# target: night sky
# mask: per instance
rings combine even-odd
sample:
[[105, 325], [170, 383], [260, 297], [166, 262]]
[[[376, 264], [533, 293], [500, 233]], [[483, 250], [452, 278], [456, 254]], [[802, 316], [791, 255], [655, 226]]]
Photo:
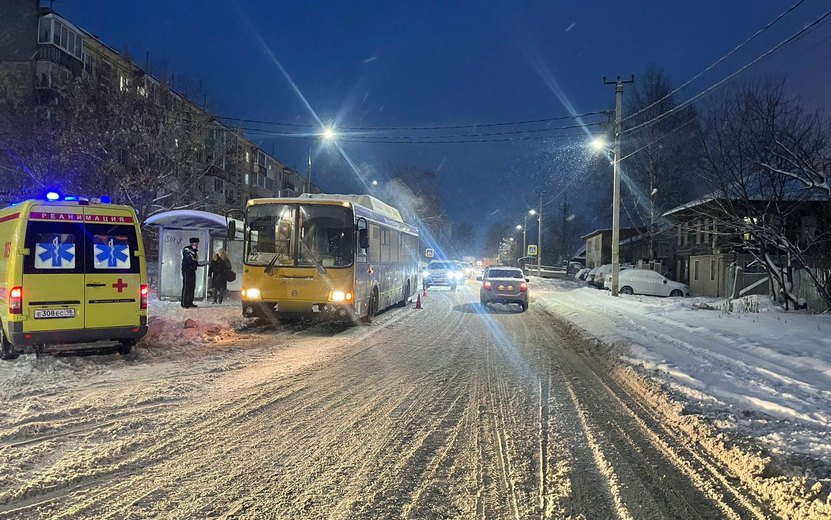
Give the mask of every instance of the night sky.
[[[220, 115], [301, 125], [318, 124], [278, 66], [279, 62], [322, 122], [333, 121], [338, 128], [466, 125], [539, 119], [611, 109], [615, 89], [602, 84], [602, 77], [640, 75], [650, 66], [662, 67], [676, 85], [688, 80], [799, 0], [738, 2], [713, 1], [679, 2], [522, 1], [513, 3], [482, 0], [467, 2], [399, 2], [364, 0], [359, 2], [236, 0], [114, 2], [110, 0], [59, 0], [53, 6], [59, 13], [118, 50], [126, 48], [140, 65], [148, 55], [153, 68], [175, 70], [178, 79], [202, 80], [211, 106]], [[365, 140], [482, 140], [481, 133], [526, 132], [487, 138], [524, 137], [567, 134], [573, 137], [502, 142], [439, 144], [400, 144], [340, 142], [341, 148], [366, 182], [383, 181], [390, 165], [413, 166], [438, 171], [445, 205], [454, 221], [483, 225], [500, 218], [514, 226], [544, 188], [553, 210], [565, 191], [578, 211], [589, 212], [583, 202], [591, 193], [584, 180], [587, 155], [580, 129], [539, 131], [545, 124], [434, 130], [379, 130], [359, 135]], [[821, 108], [829, 96], [831, 70], [831, 17], [826, 22], [738, 76], [735, 83], [762, 78], [787, 79], [788, 90], [803, 97], [807, 104]], [[735, 55], [679, 93], [679, 100], [687, 99], [740, 68], [828, 11], [828, 1], [807, 0]], [[336, 146], [317, 147], [312, 179], [328, 192], [363, 192], [367, 190]], [[250, 133], [251, 139], [305, 176], [309, 140]], [[304, 133], [309, 127], [241, 124], [275, 133]], [[552, 121], [549, 126], [573, 125], [573, 121]], [[459, 133], [478, 137], [435, 138]]]

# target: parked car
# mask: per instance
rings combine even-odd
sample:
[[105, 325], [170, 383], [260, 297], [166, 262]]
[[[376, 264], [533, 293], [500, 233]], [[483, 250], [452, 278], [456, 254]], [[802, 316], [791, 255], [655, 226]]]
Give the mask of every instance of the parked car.
[[[659, 273], [648, 269], [630, 269], [620, 273], [619, 280], [619, 292], [623, 294], [637, 294], [661, 296], [669, 296], [678, 297], [691, 295], [689, 286], [681, 283], [670, 280]], [[611, 280], [607, 279], [605, 283], [607, 289], [611, 289]]]
[[586, 268], [582, 268], [574, 274], [574, 279], [577, 281], [581, 281], [585, 280], [588, 274], [591, 270], [592, 269]]
[[584, 265], [579, 262], [571, 261], [566, 266], [566, 276], [573, 276], [578, 272], [584, 269]]
[[600, 267], [598, 266], [599, 267], [592, 268], [586, 275], [584, 279], [589, 285], [593, 285], [594, 279]]
[[[601, 289], [605, 288], [605, 280], [611, 276], [612, 264], [604, 264], [598, 268], [593, 280], [593, 281], [589, 283], [593, 285], [597, 288]], [[620, 266], [620, 272], [623, 272], [625, 270], [630, 269], [634, 266], [622, 264]]]
[[423, 284], [425, 289], [435, 285], [449, 286], [451, 290], [455, 290], [457, 285], [456, 263], [451, 261], [444, 261], [436, 260], [429, 263], [426, 270], [422, 273], [423, 277]]
[[528, 309], [528, 280], [521, 269], [508, 266], [489, 266], [482, 277], [476, 278], [483, 282], [480, 288], [480, 303], [485, 306], [490, 303], [518, 304], [523, 312]]

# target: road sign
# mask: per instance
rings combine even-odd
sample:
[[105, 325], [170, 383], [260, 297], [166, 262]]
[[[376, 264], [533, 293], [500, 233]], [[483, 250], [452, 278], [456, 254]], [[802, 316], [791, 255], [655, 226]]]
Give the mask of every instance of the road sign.
[[425, 252], [425, 257], [432, 258], [434, 257], [434, 249], [430, 248], [427, 248]]
[[537, 254], [537, 245], [528, 245], [527, 248], [527, 256], [536, 256]]

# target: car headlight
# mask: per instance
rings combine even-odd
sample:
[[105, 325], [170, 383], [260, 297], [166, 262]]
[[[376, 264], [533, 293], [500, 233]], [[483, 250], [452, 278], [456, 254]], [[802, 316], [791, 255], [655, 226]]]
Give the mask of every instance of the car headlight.
[[459, 279], [463, 279], [465, 275], [463, 272], [458, 272], [457, 274], [456, 272], [456, 277]]
[[422, 276], [426, 278], [426, 277], [430, 277], [431, 275], [429, 271], [425, 270], [422, 274]]
[[259, 299], [261, 296], [260, 290], [257, 288], [251, 288], [247, 289], [242, 289], [242, 296], [247, 299]]

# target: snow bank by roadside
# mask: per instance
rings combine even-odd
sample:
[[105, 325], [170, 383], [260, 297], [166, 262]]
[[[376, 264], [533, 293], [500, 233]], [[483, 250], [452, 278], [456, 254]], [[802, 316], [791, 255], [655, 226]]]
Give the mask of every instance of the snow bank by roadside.
[[643, 372], [656, 377], [672, 392], [686, 403], [685, 412], [705, 415], [716, 427], [741, 436], [749, 436], [776, 457], [782, 473], [822, 478], [831, 476], [831, 336], [831, 317], [783, 312], [768, 304], [764, 298], [736, 302], [729, 313], [722, 300], [707, 298], [661, 298], [638, 296], [611, 297], [608, 292], [587, 287], [582, 283], [534, 279], [532, 300], [604, 342], [619, 346], [621, 357]]
[[210, 354], [212, 348], [228, 348], [237, 343], [251, 322], [241, 316], [239, 302], [230, 302], [223, 305], [206, 304], [194, 309], [183, 309], [178, 302], [168, 302], [152, 300], [150, 304], [149, 331], [128, 356], [121, 356], [117, 354], [70, 355], [45, 355], [25, 354], [13, 362], [0, 363], [0, 400], [24, 397], [89, 383], [90, 381], [105, 382], [115, 377], [125, 377], [125, 372], [149, 370], [148, 363], [175, 361], [181, 358], [193, 358]]

